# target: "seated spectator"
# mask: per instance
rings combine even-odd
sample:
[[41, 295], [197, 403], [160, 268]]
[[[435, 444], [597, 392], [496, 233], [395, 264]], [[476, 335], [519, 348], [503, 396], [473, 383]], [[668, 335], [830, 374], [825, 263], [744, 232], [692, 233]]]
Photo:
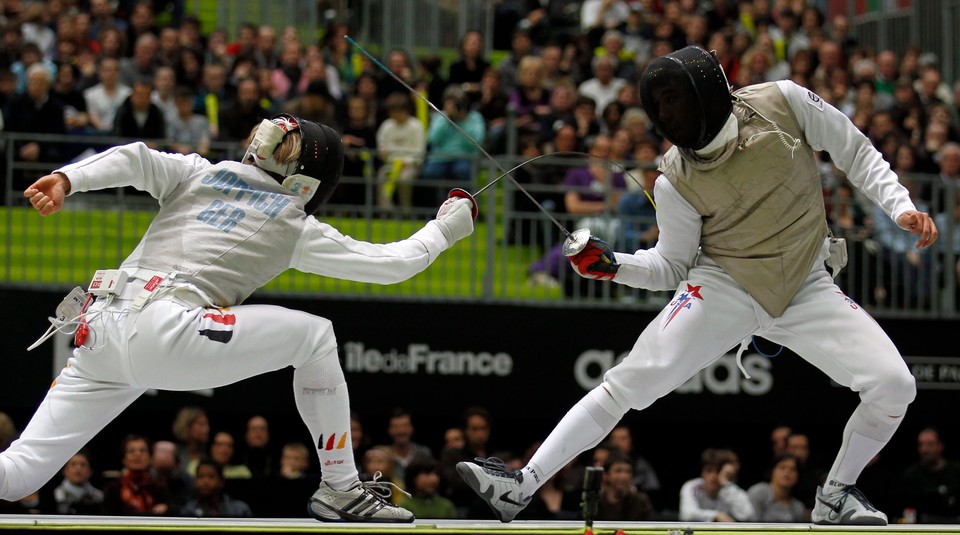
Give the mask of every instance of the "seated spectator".
[[[600, 119], [600, 132], [611, 137], [614, 132], [620, 129], [622, 118], [625, 111], [624, 105], [617, 101], [614, 101], [607, 104], [606, 108], [602, 111]], [[610, 159], [617, 161], [616, 157]]]
[[601, 125], [597, 115], [597, 105], [595, 100], [588, 96], [584, 95], [580, 95], [576, 100], [573, 112], [574, 123], [576, 128], [576, 135], [579, 145], [584, 147], [593, 144], [593, 138], [601, 133]]
[[152, 102], [160, 108], [164, 114], [165, 121], [169, 122], [170, 118], [177, 114], [174, 98], [174, 93], [176, 86], [176, 75], [174, 69], [169, 66], [162, 66], [157, 69], [156, 75], [153, 80], [153, 85], [154, 89], [151, 96]]
[[210, 152], [210, 135], [207, 117], [193, 112], [194, 96], [194, 91], [187, 87], [179, 86], [174, 93], [174, 100], [177, 110], [177, 114], [171, 118], [167, 125], [167, 136], [170, 150], [183, 154], [189, 154], [193, 152], [204, 155]]
[[[651, 464], [635, 450], [630, 428], [626, 425], [618, 425], [611, 432], [609, 438], [609, 444], [613, 446], [626, 458], [634, 460], [633, 471], [633, 484], [640, 490], [646, 493], [657, 492], [662, 488], [656, 472]], [[600, 465], [605, 467], [607, 463], [605, 458]]]
[[271, 76], [273, 91], [270, 96], [274, 100], [282, 102], [295, 98], [298, 94], [298, 84], [303, 73], [301, 65], [302, 55], [302, 45], [297, 42], [287, 42], [282, 45], [278, 66], [273, 71]]
[[405, 486], [411, 496], [400, 501], [400, 506], [414, 513], [415, 517], [421, 519], [449, 519], [458, 518], [453, 502], [439, 494], [440, 482], [439, 463], [431, 458], [420, 458], [407, 465], [405, 473]]
[[702, 468], [701, 477], [687, 481], [681, 488], [679, 517], [680, 521], [721, 522], [753, 521], [755, 517], [755, 511], [746, 492], [734, 482], [739, 463], [735, 456], [728, 450], [708, 449], [703, 452], [701, 460]]
[[510, 104], [514, 105], [516, 116], [515, 125], [520, 134], [538, 134], [541, 127], [541, 119], [551, 113], [550, 98], [550, 91], [544, 87], [544, 71], [542, 61], [538, 56], [526, 56], [519, 61], [517, 86], [510, 95]]
[[206, 453], [208, 448], [210, 428], [209, 419], [206, 413], [202, 408], [194, 406], [185, 406], [179, 410], [172, 425], [172, 432], [178, 443], [178, 455], [180, 459], [180, 464], [190, 476], [195, 475], [195, 466]]
[[157, 483], [151, 473], [151, 451], [149, 442], [145, 437], [137, 435], [128, 435], [122, 442], [123, 459], [120, 477], [104, 489], [104, 513], [114, 515], [156, 516], [167, 514], [169, 507], [169, 494], [167, 489]]
[[594, 78], [589, 79], [580, 84], [578, 90], [580, 95], [592, 98], [596, 106], [595, 114], [605, 109], [610, 102], [616, 101], [619, 90], [628, 83], [624, 79], [615, 77], [615, 68], [614, 59], [608, 56], [599, 56], [594, 58], [593, 63]]
[[476, 105], [476, 109], [484, 118], [487, 130], [486, 150], [492, 154], [499, 154], [505, 152], [507, 113], [507, 106], [511, 97], [505, 92], [500, 72], [493, 69], [488, 69], [481, 80], [481, 90], [479, 99]]
[[259, 124], [261, 120], [269, 116], [269, 111], [262, 106], [259, 86], [256, 80], [252, 78], [244, 78], [238, 81], [236, 99], [227, 105], [220, 108], [218, 140], [223, 141], [244, 141], [248, 138], [253, 125]]
[[391, 451], [394, 478], [406, 481], [405, 470], [413, 462], [424, 459], [435, 459], [429, 447], [412, 441], [415, 430], [412, 420], [412, 415], [404, 409], [398, 408], [393, 411], [390, 417], [387, 431], [392, 443], [386, 446]]
[[225, 479], [248, 479], [252, 477], [252, 473], [248, 467], [242, 464], [232, 464], [235, 449], [234, 446], [235, 441], [233, 437], [230, 433], [221, 431], [215, 434], [210, 445], [210, 458], [220, 466], [221, 470], [221, 476]]
[[540, 137], [540, 142], [551, 142], [563, 125], [575, 124], [574, 109], [577, 99], [576, 87], [568, 82], [560, 82], [551, 89], [550, 110], [546, 115], [541, 116]]
[[496, 68], [501, 75], [504, 86], [509, 87], [515, 87], [518, 83], [518, 79], [519, 65], [524, 57], [539, 57], [538, 51], [533, 50], [532, 43], [529, 33], [523, 29], [516, 29], [513, 33], [510, 45], [510, 54], [499, 62]]
[[92, 125], [97, 134], [108, 135], [114, 131], [116, 112], [132, 91], [130, 87], [119, 83], [119, 64], [117, 59], [109, 57], [102, 57], [97, 71], [100, 82], [83, 92]]
[[[421, 173], [424, 179], [439, 180], [452, 180], [464, 183], [471, 181], [475, 173], [475, 162], [470, 157], [479, 153], [478, 148], [454, 128], [449, 121], [438, 113], [434, 113], [431, 118], [427, 138], [428, 145], [427, 158]], [[444, 91], [443, 113], [454, 122], [475, 141], [482, 144], [484, 142], [486, 129], [483, 118], [478, 112], [470, 110], [469, 103], [463, 91], [458, 86], [450, 86]], [[439, 198], [445, 198], [449, 188], [439, 189], [435, 196]], [[428, 204], [433, 205], [432, 199]]]
[[317, 44], [312, 44], [306, 48], [303, 73], [297, 86], [299, 92], [305, 91], [307, 86], [314, 81], [320, 81], [325, 83], [330, 93], [335, 101], [340, 101], [344, 95], [343, 88], [338, 70], [333, 66], [327, 63], [323, 52]]
[[220, 464], [210, 460], [201, 460], [197, 466], [196, 487], [196, 497], [185, 504], [179, 511], [180, 516], [211, 517], [248, 518], [253, 516], [249, 506], [245, 502], [231, 498], [223, 492], [224, 486], [224, 478]]
[[309, 449], [303, 443], [297, 442], [285, 444], [281, 453], [279, 468], [279, 474], [282, 478], [289, 479], [300, 479], [306, 477], [307, 470], [310, 468], [310, 460]]
[[121, 84], [132, 87], [137, 80], [144, 79], [153, 79], [159, 64], [158, 58], [159, 42], [155, 35], [149, 33], [138, 36], [132, 57], [125, 57], [120, 60], [119, 67], [119, 76]]
[[234, 92], [232, 87], [228, 85], [226, 65], [218, 63], [209, 63], [203, 66], [201, 83], [194, 100], [193, 112], [207, 117], [210, 138], [216, 138], [219, 134], [219, 109], [228, 108], [232, 105], [234, 98]]
[[188, 474], [180, 463], [180, 459], [177, 453], [177, 447], [172, 441], [156, 441], [153, 446], [153, 475], [156, 483], [168, 491], [170, 498], [169, 506], [171, 511], [178, 511], [192, 496], [194, 492], [194, 479]]
[[56, 513], [61, 514], [68, 514], [91, 515], [101, 513], [104, 497], [104, 493], [89, 482], [93, 473], [88, 453], [82, 450], [72, 457], [63, 468], [63, 482], [54, 489], [53, 494], [56, 505]]
[[758, 522], [809, 522], [810, 516], [802, 502], [792, 496], [792, 491], [798, 480], [798, 464], [796, 458], [787, 453], [782, 453], [775, 456], [769, 481], [757, 483], [749, 488], [747, 492], [756, 514], [754, 520]]
[[202, 80], [203, 56], [201, 51], [193, 48], [185, 47], [181, 47], [177, 60], [174, 64], [177, 84], [188, 87], [196, 91], [200, 86]]
[[152, 0], [137, 0], [129, 3], [129, 24], [127, 32], [127, 37], [128, 47], [125, 55], [133, 55], [137, 41], [140, 36], [148, 34], [157, 35], [160, 29], [155, 25], [156, 19], [156, 15], [153, 9], [153, 4]]
[[960, 462], [948, 459], [944, 455], [945, 446], [938, 431], [933, 428], [925, 428], [918, 433], [917, 438], [918, 461], [903, 472], [903, 493], [906, 508], [915, 509], [916, 521], [920, 523], [953, 524], [960, 522]]
[[19, 60], [9, 66], [10, 70], [16, 77], [16, 93], [23, 93], [27, 91], [28, 71], [35, 65], [40, 65], [48, 72], [50, 81], [56, 78], [57, 66], [51, 61], [44, 58], [43, 54], [36, 43], [27, 42], [20, 49], [20, 53]]
[[[51, 98], [51, 75], [43, 65], [35, 64], [27, 72], [27, 89], [25, 93], [16, 95], [8, 102], [4, 115], [5, 129], [10, 132], [45, 134], [65, 134], [64, 109], [59, 100]], [[64, 157], [62, 145], [55, 143], [42, 143], [21, 140], [16, 142], [16, 157], [23, 161], [62, 162]]]
[[465, 33], [461, 39], [459, 50], [460, 59], [449, 66], [448, 84], [460, 87], [469, 103], [475, 102], [479, 99], [481, 90], [480, 83], [483, 75], [491, 65], [483, 56], [483, 34], [476, 30], [470, 30]]
[[458, 427], [447, 428], [444, 434], [444, 449], [449, 449], [447, 448], [458, 450], [464, 448], [464, 434], [462, 429]]
[[335, 102], [325, 83], [318, 80], [310, 83], [304, 93], [284, 103], [280, 111], [308, 120], [313, 121], [339, 129], [339, 125], [335, 115]]
[[248, 467], [254, 477], [270, 475], [275, 469], [275, 460], [270, 447], [270, 439], [269, 424], [265, 417], [256, 414], [247, 421], [244, 437], [244, 447], [242, 457], [242, 464]]
[[[401, 48], [396, 48], [389, 51], [386, 55], [384, 63], [390, 71], [406, 83], [409, 87], [414, 87], [418, 85], [417, 78], [416, 67], [407, 51]], [[406, 94], [408, 91], [403, 85], [392, 76], [384, 72], [378, 71], [380, 78], [378, 85], [378, 94], [381, 100], [385, 99], [390, 95], [394, 93], [402, 93]]]
[[127, 138], [134, 138], [142, 140], [158, 140], [164, 138], [166, 134], [166, 127], [165, 120], [162, 110], [151, 101], [151, 94], [152, 88], [150, 83], [144, 80], [138, 80], [133, 83], [131, 94], [118, 109], [115, 121], [114, 135]]
[[634, 521], [649, 520], [654, 514], [653, 506], [648, 495], [634, 487], [634, 461], [621, 453], [612, 453], [604, 463], [604, 472], [602, 477], [601, 492], [595, 519], [602, 521]]
[[85, 133], [90, 122], [85, 100], [82, 93], [78, 88], [78, 79], [79, 73], [77, 67], [71, 64], [63, 64], [58, 67], [56, 79], [50, 94], [61, 101], [64, 106], [64, 122], [68, 133], [76, 134]]
[[[368, 120], [368, 105], [365, 100], [357, 96], [349, 96], [346, 100], [346, 117], [342, 134], [342, 138], [345, 150], [342, 177], [370, 177], [374, 171], [374, 162], [376, 158], [377, 140], [377, 129]], [[366, 185], [362, 183], [352, 183], [341, 181], [336, 188], [328, 201], [329, 204], [344, 204], [361, 205], [365, 204]]]
[[426, 139], [422, 123], [411, 116], [410, 112], [411, 104], [409, 97], [402, 93], [393, 93], [386, 98], [384, 104], [389, 118], [380, 125], [376, 133], [376, 147], [379, 151], [383, 164], [378, 171], [378, 204], [381, 209], [393, 209], [395, 194], [404, 212], [409, 211], [413, 204], [413, 182], [418, 175], [425, 151]]

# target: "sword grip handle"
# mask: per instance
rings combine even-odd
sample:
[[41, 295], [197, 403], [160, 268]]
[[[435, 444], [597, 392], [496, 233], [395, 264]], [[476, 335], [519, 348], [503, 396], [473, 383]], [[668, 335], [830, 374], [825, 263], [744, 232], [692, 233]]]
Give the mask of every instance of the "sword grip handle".
[[472, 216], [474, 220], [478, 217], [478, 206], [474, 198], [470, 193], [465, 190], [461, 188], [454, 188], [448, 193], [448, 198], [461, 198], [468, 199], [471, 203], [471, 210]]

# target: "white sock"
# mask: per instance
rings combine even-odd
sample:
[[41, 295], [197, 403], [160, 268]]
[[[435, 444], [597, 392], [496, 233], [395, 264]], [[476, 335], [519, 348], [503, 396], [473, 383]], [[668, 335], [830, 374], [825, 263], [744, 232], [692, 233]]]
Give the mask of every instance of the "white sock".
[[898, 417], [877, 415], [866, 405], [861, 403], [854, 412], [845, 426], [841, 448], [823, 487], [823, 493], [827, 494], [841, 490], [847, 486], [855, 484], [860, 474], [873, 457], [878, 454], [893, 435], [903, 418], [903, 414]]
[[521, 495], [525, 498], [532, 496], [538, 488], [580, 453], [599, 444], [609, 433], [628, 410], [615, 400], [602, 384], [590, 392], [569, 410], [535, 453], [528, 464], [522, 470], [524, 478], [521, 484]]
[[335, 349], [323, 357], [300, 367], [295, 370], [293, 382], [296, 405], [313, 438], [321, 466], [322, 480], [336, 490], [346, 490], [358, 481], [358, 474], [354, 461], [350, 432], [350, 411], [348, 390]]

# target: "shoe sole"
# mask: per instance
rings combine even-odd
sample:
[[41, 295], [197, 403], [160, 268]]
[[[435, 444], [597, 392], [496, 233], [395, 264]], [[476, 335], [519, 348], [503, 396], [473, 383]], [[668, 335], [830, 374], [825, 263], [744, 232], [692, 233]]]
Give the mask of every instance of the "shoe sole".
[[851, 526], [887, 526], [889, 522], [885, 522], [880, 519], [873, 519], [869, 518], [862, 521], [852, 522], [832, 522], [828, 520], [815, 521], [814, 524], [819, 525]]
[[484, 500], [493, 512], [496, 518], [503, 523], [509, 523], [513, 518], [505, 519], [502, 514], [490, 501], [495, 492], [492, 485], [489, 490], [491, 492], [489, 497], [480, 492], [480, 481], [469, 466], [458, 464], [456, 468], [458, 472], [470, 488]]
[[[326, 522], [353, 522], [376, 523], [413, 523], [416, 517], [411, 517], [409, 520], [405, 519], [390, 519], [360, 516], [338, 511], [331, 508], [319, 500], [311, 499], [307, 505], [307, 511], [309, 516], [319, 521]], [[336, 516], [332, 518], [320, 515], [314, 510], [314, 504]]]

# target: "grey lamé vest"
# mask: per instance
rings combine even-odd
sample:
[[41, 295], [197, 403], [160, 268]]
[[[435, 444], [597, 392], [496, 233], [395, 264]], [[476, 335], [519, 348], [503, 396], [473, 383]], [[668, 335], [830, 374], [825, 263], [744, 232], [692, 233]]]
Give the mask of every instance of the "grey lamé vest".
[[177, 271], [177, 281], [191, 283], [208, 295], [216, 306], [230, 306], [240, 304], [253, 292], [290, 267], [290, 263], [303, 228], [305, 216], [302, 200], [253, 165], [225, 161], [202, 170], [183, 181], [161, 204], [161, 208], [138, 246], [121, 267], [131, 270], [142, 268], [167, 273]]
[[704, 161], [691, 151], [672, 148], [662, 158], [660, 171], [702, 217], [701, 252], [716, 262], [736, 281], [773, 317], [781, 316], [811, 270], [827, 235], [827, 229], [820, 176], [814, 156], [784, 96], [774, 82], [746, 87], [734, 93], [739, 100], [733, 110], [739, 125], [738, 140], [730, 142], [719, 159]]

